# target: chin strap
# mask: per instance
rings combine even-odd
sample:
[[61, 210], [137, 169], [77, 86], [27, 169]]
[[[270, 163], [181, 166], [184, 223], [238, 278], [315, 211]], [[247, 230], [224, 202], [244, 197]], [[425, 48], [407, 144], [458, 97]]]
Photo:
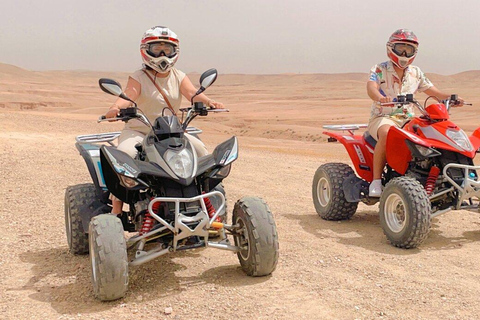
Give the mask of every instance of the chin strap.
[[156, 82], [151, 76], [144, 68], [143, 71], [152, 82], [155, 86], [159, 92], [162, 96], [172, 114], [176, 115], [176, 113], [170, 103], [167, 97], [163, 91], [164, 90], [160, 88]]

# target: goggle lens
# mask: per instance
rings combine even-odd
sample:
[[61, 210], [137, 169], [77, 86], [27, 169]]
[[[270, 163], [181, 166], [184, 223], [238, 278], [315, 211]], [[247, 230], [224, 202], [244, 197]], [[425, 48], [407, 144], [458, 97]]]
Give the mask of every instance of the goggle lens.
[[169, 57], [171, 57], [175, 55], [175, 48], [172, 44], [168, 43], [160, 42], [156, 42], [154, 43], [148, 44], [147, 48], [147, 52], [152, 56], [157, 58], [163, 55]]
[[393, 46], [392, 51], [399, 56], [404, 56], [408, 58], [409, 58], [415, 55], [416, 51], [416, 47], [410, 44], [402, 43], [395, 43]]

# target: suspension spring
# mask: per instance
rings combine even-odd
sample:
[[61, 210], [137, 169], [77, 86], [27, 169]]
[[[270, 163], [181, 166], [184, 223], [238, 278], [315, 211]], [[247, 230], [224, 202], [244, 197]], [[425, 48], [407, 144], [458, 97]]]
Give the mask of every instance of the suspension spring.
[[436, 182], [440, 172], [440, 170], [438, 167], [434, 166], [432, 166], [430, 170], [429, 175], [425, 184], [425, 189], [428, 196], [430, 196], [433, 192], [434, 191]]
[[210, 199], [207, 197], [203, 198], [203, 199], [208, 212], [209, 217], [212, 218], [215, 214], [216, 213], [215, 209], [211, 203]]
[[[146, 212], [145, 216], [143, 220], [142, 227], [139, 233], [141, 235], [150, 232], [153, 227], [155, 220], [150, 214], [149, 212]], [[152, 209], [157, 214], [161, 204], [160, 202], [159, 202], [157, 202], [153, 204]]]

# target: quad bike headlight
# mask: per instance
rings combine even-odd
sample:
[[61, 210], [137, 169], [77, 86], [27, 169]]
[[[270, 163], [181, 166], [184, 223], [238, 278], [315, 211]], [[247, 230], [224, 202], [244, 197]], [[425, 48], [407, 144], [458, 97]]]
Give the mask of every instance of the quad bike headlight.
[[433, 155], [437, 156], [438, 154], [439, 156], [439, 152], [431, 148], [429, 148], [419, 145], [415, 145], [416, 148], [421, 155], [425, 157], [429, 157]]
[[473, 148], [468, 137], [463, 130], [459, 130], [447, 129], [446, 132], [447, 137], [448, 137], [460, 147], [465, 150], [469, 151]]
[[190, 150], [184, 149], [178, 152], [170, 149], [165, 152], [164, 158], [172, 170], [177, 176], [185, 179], [192, 176], [193, 171], [193, 156]]

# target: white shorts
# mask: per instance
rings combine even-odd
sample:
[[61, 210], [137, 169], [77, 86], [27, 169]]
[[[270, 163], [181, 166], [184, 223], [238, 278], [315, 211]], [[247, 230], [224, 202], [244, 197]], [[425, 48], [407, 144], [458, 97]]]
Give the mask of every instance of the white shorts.
[[378, 137], [377, 133], [379, 128], [384, 125], [395, 126], [400, 127], [400, 124], [389, 117], [377, 117], [370, 119], [367, 130], [373, 138], [377, 141], [378, 141]]

